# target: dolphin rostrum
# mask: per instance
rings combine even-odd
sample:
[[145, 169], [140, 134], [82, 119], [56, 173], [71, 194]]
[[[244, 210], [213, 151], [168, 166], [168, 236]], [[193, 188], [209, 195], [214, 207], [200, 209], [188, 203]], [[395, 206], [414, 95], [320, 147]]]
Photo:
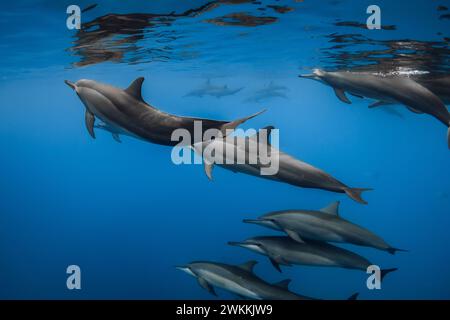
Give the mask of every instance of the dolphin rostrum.
[[335, 202], [322, 209], [317, 211], [309, 210], [288, 210], [272, 212], [264, 215], [256, 219], [246, 219], [242, 222], [261, 225], [272, 229], [284, 231], [288, 236], [299, 243], [303, 243], [309, 240], [330, 242], [347, 243], [363, 246], [371, 247], [389, 252], [394, 255], [396, 251], [407, 251], [393, 247], [388, 244], [380, 237], [368, 230], [358, 225], [352, 223], [340, 217], [338, 212], [339, 202]]
[[119, 131], [145, 140], [154, 143], [173, 146], [179, 144], [178, 141], [172, 141], [171, 137], [174, 130], [181, 128], [188, 130], [195, 140], [197, 136], [194, 132], [194, 122], [201, 122], [202, 134], [209, 129], [217, 129], [223, 132], [229, 129], [234, 129], [244, 122], [256, 116], [264, 111], [259, 112], [250, 116], [232, 121], [222, 121], [206, 119], [177, 116], [163, 112], [144, 102], [141, 93], [142, 84], [145, 78], [141, 77], [136, 79], [128, 88], [124, 90], [108, 85], [91, 80], [82, 79], [75, 83], [65, 80], [66, 84], [70, 86], [77, 94], [85, 106], [86, 110], [85, 117], [86, 126], [90, 135], [95, 139], [94, 126], [95, 118], [102, 120], [113, 133]]
[[[179, 266], [176, 268], [196, 278], [201, 287], [205, 289], [213, 295], [217, 296], [214, 287], [222, 288], [240, 297], [258, 300], [309, 300], [313, 298], [297, 294], [289, 291], [288, 286], [291, 280], [287, 279], [271, 285], [254, 274], [253, 269], [257, 262], [255, 261], [249, 261], [241, 265], [232, 265], [214, 262], [200, 261], [198, 262], [192, 262], [185, 266]], [[357, 294], [353, 294], [349, 299], [356, 299]]]
[[347, 92], [355, 96], [372, 98], [378, 100], [369, 106], [371, 108], [387, 104], [398, 103], [405, 105], [411, 111], [415, 113], [425, 113], [434, 117], [448, 127], [447, 138], [448, 148], [450, 148], [450, 114], [445, 105], [439, 97], [423, 85], [420, 84], [409, 77], [401, 76], [383, 75], [366, 72], [352, 72], [346, 71], [328, 72], [318, 69], [314, 69], [313, 74], [301, 75], [298, 77], [313, 79], [325, 83], [333, 88], [337, 97], [342, 101], [350, 104], [351, 102], [345, 94]]
[[[242, 247], [266, 256], [268, 257], [274, 267], [281, 272], [280, 265], [288, 266], [297, 265], [332, 267], [361, 270], [366, 272], [368, 267], [373, 264], [365, 258], [357, 254], [350, 251], [324, 242], [308, 240], [307, 242], [301, 243], [284, 236], [260, 236], [251, 238], [241, 242], [229, 242], [230, 245]], [[396, 268], [381, 270], [381, 280], [390, 272], [397, 270]]]
[[[259, 136], [260, 131], [256, 135], [248, 137], [241, 137], [235, 136], [234, 139], [224, 139], [218, 138], [211, 140], [195, 143], [192, 147], [196, 153], [202, 156], [204, 160], [205, 171], [209, 179], [212, 180], [212, 172], [214, 164], [235, 172], [240, 172], [256, 176], [305, 188], [316, 188], [339, 193], [344, 193], [355, 201], [364, 204], [368, 204], [361, 196], [361, 192], [372, 189], [366, 188], [352, 188], [346, 185], [322, 170], [299, 160], [277, 149], [270, 144], [268, 140], [260, 139]], [[276, 161], [278, 165], [278, 171], [274, 174], [262, 175], [261, 171], [269, 166], [261, 162], [259, 152], [263, 148], [267, 148], [267, 153], [271, 158], [271, 162], [270, 167]], [[240, 163], [234, 159], [229, 159], [228, 150], [233, 150], [230, 157], [235, 157], [238, 153], [245, 153], [245, 163]], [[214, 159], [209, 158], [203, 151], [207, 149], [214, 149]], [[252, 139], [258, 141], [258, 148], [251, 148], [249, 143]], [[262, 128], [268, 131], [268, 135], [274, 127], [270, 126]], [[257, 163], [251, 164], [247, 159], [258, 159]], [[221, 161], [215, 161], [218, 157]]]

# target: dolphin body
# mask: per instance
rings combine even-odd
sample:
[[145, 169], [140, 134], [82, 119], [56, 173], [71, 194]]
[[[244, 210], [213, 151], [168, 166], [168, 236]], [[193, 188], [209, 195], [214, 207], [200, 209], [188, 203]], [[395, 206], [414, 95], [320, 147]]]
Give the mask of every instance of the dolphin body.
[[246, 223], [251, 223], [261, 225], [272, 229], [284, 231], [290, 238], [300, 243], [304, 243], [308, 240], [329, 242], [348, 243], [363, 246], [371, 247], [389, 252], [391, 255], [398, 251], [407, 251], [401, 249], [395, 248], [386, 243], [383, 239], [370, 231], [362, 227], [352, 223], [340, 217], [338, 212], [339, 202], [335, 202], [322, 209], [317, 211], [309, 210], [288, 210], [272, 212], [264, 215], [256, 219], [248, 219], [242, 220]]
[[438, 96], [421, 84], [408, 77], [396, 76], [384, 76], [366, 72], [348, 72], [350, 71], [327, 72], [316, 68], [312, 74], [306, 75], [300, 75], [299, 77], [316, 80], [331, 86], [334, 90], [337, 97], [344, 102], [350, 104], [351, 102], [345, 94], [346, 91], [355, 96], [372, 98], [378, 101], [368, 106], [371, 108], [387, 104], [398, 103], [405, 105], [411, 111], [415, 113], [425, 113], [434, 117], [448, 127], [447, 138], [448, 148], [450, 148], [450, 113], [442, 101]]
[[[268, 257], [274, 267], [281, 273], [280, 265], [286, 266], [299, 265], [330, 267], [336, 267], [349, 269], [362, 270], [364, 273], [372, 263], [365, 258], [348, 250], [323, 242], [310, 240], [304, 243], [300, 243], [284, 236], [261, 236], [251, 238], [241, 242], [229, 242], [230, 245], [242, 247], [266, 256]], [[397, 270], [396, 268], [381, 270], [381, 279], [390, 272]]]
[[275, 84], [272, 80], [266, 87], [255, 92], [255, 94], [244, 101], [249, 102], [258, 102], [275, 98], [282, 98], [286, 99], [287, 97], [285, 93], [284, 92], [288, 90], [288, 88], [284, 86]]
[[178, 141], [172, 141], [171, 136], [173, 131], [180, 128], [188, 130], [194, 139], [198, 136], [194, 134], [194, 121], [201, 121], [202, 127], [202, 136], [205, 131], [209, 129], [216, 129], [224, 132], [228, 129], [234, 129], [244, 122], [254, 117], [262, 112], [240, 119], [228, 122], [215, 120], [177, 116], [163, 112], [146, 103], [143, 99], [141, 93], [142, 84], [145, 78], [141, 77], [135, 80], [128, 88], [124, 90], [108, 85], [91, 80], [82, 79], [74, 83], [67, 80], [65, 81], [77, 94], [85, 106], [86, 110], [85, 115], [85, 121], [87, 129], [90, 135], [95, 139], [94, 124], [96, 118], [100, 119], [110, 131], [119, 132], [138, 137], [144, 140], [157, 144], [173, 146], [179, 144]]
[[425, 76], [416, 77], [415, 80], [420, 84], [428, 89], [441, 99], [446, 105], [450, 104], [450, 75], [445, 75], [431, 76], [423, 75]]
[[[290, 279], [284, 280], [274, 284], [269, 284], [254, 274], [253, 269], [257, 261], [249, 261], [241, 265], [236, 266], [222, 263], [212, 262], [192, 262], [185, 266], [180, 266], [176, 268], [196, 278], [201, 287], [205, 289], [212, 294], [217, 296], [214, 287], [222, 288], [241, 297], [258, 300], [311, 300], [312, 298], [294, 293], [288, 290]], [[357, 294], [353, 294], [349, 299], [356, 299]]]
[[[346, 193], [349, 197], [355, 201], [364, 204], [368, 203], [361, 198], [361, 192], [372, 189], [366, 188], [353, 188], [349, 187], [327, 173], [311, 165], [301, 161], [277, 149], [270, 145], [268, 138], [264, 142], [259, 136], [259, 132], [255, 136], [247, 137], [234, 137], [234, 142], [218, 138], [211, 140], [199, 142], [191, 145], [195, 152], [204, 158], [204, 164], [205, 172], [209, 179], [212, 180], [212, 172], [214, 165], [214, 159], [205, 158], [203, 150], [207, 147], [214, 148], [216, 157], [222, 157], [222, 161], [217, 165], [234, 172], [240, 172], [256, 176], [305, 188], [316, 188], [339, 193]], [[243, 164], [238, 163], [235, 159], [227, 159], [229, 153], [224, 150], [233, 149], [234, 156], [241, 152], [245, 152], [245, 159], [259, 158], [256, 148], [250, 148], [249, 142], [243, 142], [250, 139], [256, 139], [259, 149], [263, 146], [267, 148], [267, 153], [273, 157], [277, 157], [279, 168], [277, 173], [272, 175], [261, 175], [261, 170], [265, 165], [259, 161], [255, 164], [250, 164], [248, 160]], [[269, 126], [264, 128], [269, 132], [275, 127]], [[245, 151], [240, 147], [245, 144]]]

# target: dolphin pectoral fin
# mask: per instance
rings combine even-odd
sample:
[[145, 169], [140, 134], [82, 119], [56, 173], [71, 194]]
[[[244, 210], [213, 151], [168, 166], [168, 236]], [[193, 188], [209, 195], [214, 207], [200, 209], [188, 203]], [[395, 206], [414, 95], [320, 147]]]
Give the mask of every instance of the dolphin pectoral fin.
[[361, 196], [362, 192], [366, 191], [370, 191], [374, 189], [368, 188], [345, 188], [343, 191], [352, 199], [357, 202], [363, 204], [367, 204], [367, 203]]
[[213, 180], [212, 176], [212, 172], [214, 165], [214, 163], [207, 163], [205, 160], [204, 163], [204, 169], [207, 176], [209, 180]]
[[144, 103], [141, 92], [142, 90], [142, 84], [144, 80], [144, 77], [140, 77], [136, 79], [135, 79], [125, 91], [136, 99]]
[[369, 105], [368, 108], [374, 108], [376, 107], [391, 104], [380, 100], [378, 101], [377, 101]]
[[198, 277], [198, 281], [199, 285], [210, 293], [215, 296], [217, 296], [217, 295], [214, 289], [204, 278]]
[[229, 122], [226, 123], [221, 126], [221, 130], [223, 135], [226, 136], [227, 134], [227, 130], [233, 130], [243, 123], [257, 116], [266, 111], [266, 109], [264, 109], [254, 114], [244, 118], [239, 119]]
[[408, 110], [409, 110], [414, 113], [418, 114], [422, 114], [424, 113], [420, 111], [411, 107], [407, 106], [406, 106]]
[[334, 91], [336, 95], [339, 99], [340, 100], [345, 103], [350, 104], [351, 104], [351, 102], [345, 94], [344, 90], [340, 89], [334, 88]]
[[290, 238], [300, 243], [305, 243], [303, 239], [298, 235], [299, 234], [291, 230], [287, 229], [284, 230]]
[[86, 109], [85, 116], [85, 124], [88, 131], [91, 136], [91, 137], [95, 139], [94, 126], [95, 121], [95, 117], [93, 113]]
[[112, 135], [113, 139], [119, 143], [121, 143], [121, 141], [120, 137], [118, 133], [112, 133]]
[[355, 97], [357, 97], [363, 99], [364, 97], [364, 96], [357, 94], [356, 94], [349, 92], [349, 94]]
[[269, 259], [271, 263], [275, 268], [277, 270], [281, 273], [282, 271], [279, 264], [274, 258], [270, 257], [269, 258]]

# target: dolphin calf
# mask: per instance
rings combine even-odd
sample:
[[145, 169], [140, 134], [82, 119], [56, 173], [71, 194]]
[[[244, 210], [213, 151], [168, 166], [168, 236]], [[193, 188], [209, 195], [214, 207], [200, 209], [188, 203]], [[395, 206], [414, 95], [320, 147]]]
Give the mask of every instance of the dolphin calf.
[[[368, 267], [373, 264], [365, 258], [357, 254], [350, 251], [324, 242], [307, 240], [309, 241], [301, 243], [284, 236], [261, 236], [251, 238], [241, 242], [229, 242], [230, 245], [242, 247], [263, 255], [267, 256], [275, 268], [281, 272], [280, 265], [288, 266], [297, 265], [332, 267], [361, 270], [366, 273]], [[385, 275], [398, 269], [395, 268], [381, 270], [381, 281]]]
[[309, 210], [288, 210], [272, 212], [264, 215], [257, 219], [246, 219], [242, 222], [261, 225], [272, 229], [284, 231], [288, 236], [299, 243], [303, 243], [309, 240], [330, 242], [347, 243], [363, 246], [371, 247], [389, 252], [391, 255], [398, 251], [407, 251], [405, 250], [396, 248], [389, 245], [380, 237], [368, 230], [358, 225], [352, 223], [340, 217], [338, 212], [339, 202], [335, 202], [322, 209], [317, 211]]
[[[217, 296], [214, 287], [222, 288], [240, 297], [258, 300], [311, 300], [313, 298], [297, 294], [289, 291], [288, 287], [290, 280], [284, 280], [274, 284], [269, 284], [254, 274], [253, 269], [257, 262], [255, 261], [249, 261], [241, 265], [232, 265], [214, 262], [192, 262], [185, 266], [179, 266], [176, 268], [196, 278], [201, 287], [205, 289], [213, 295]], [[349, 299], [356, 299], [357, 294], [353, 294]]]
[[[212, 171], [215, 163], [224, 168], [236, 172], [240, 172], [305, 188], [316, 188], [339, 193], [344, 193], [355, 201], [364, 204], [368, 204], [361, 196], [361, 192], [372, 189], [366, 188], [352, 188], [341, 182], [324, 171], [297, 159], [273, 147], [266, 138], [266, 141], [259, 138], [259, 132], [256, 135], [248, 137], [234, 137], [233, 141], [217, 138], [212, 140], [195, 143], [192, 147], [196, 153], [203, 157], [206, 175], [212, 181]], [[271, 164], [276, 159], [278, 163], [278, 170], [275, 174], [267, 175], [261, 175], [261, 170], [268, 166], [259, 161], [261, 155], [257, 153], [263, 148], [267, 148], [267, 153], [272, 157]], [[257, 164], [252, 164], [248, 161], [241, 163], [237, 162], [236, 159], [229, 159], [228, 150], [233, 150], [231, 157], [235, 157], [239, 153], [245, 153], [245, 159], [258, 159]], [[203, 152], [207, 148], [214, 149], [214, 160]], [[248, 142], [252, 139], [258, 141], [258, 148], [251, 148]], [[269, 126], [264, 129], [270, 133], [273, 127]], [[244, 150], [241, 146], [245, 146]], [[220, 161], [215, 160], [219, 158]]]
[[425, 113], [434, 117], [448, 127], [447, 136], [447, 140], [448, 148], [450, 148], [450, 113], [442, 101], [438, 96], [424, 86], [415, 81], [409, 77], [399, 76], [386, 76], [365, 72], [347, 72], [349, 71], [327, 72], [319, 69], [315, 69], [312, 74], [304, 75], [300, 75], [299, 77], [316, 80], [331, 86], [334, 90], [337, 97], [342, 101], [350, 104], [351, 102], [345, 94], [347, 92], [355, 96], [372, 98], [378, 101], [369, 106], [372, 108], [386, 104], [399, 103], [404, 105], [411, 111], [415, 113]]
[[202, 125], [202, 134], [209, 129], [217, 129], [224, 132], [228, 129], [234, 129], [241, 124], [263, 112], [264, 110], [250, 116], [232, 121], [224, 121], [177, 116], [163, 112], [146, 103], [143, 99], [141, 93], [142, 84], [145, 78], [141, 77], [132, 82], [130, 86], [124, 90], [108, 85], [91, 80], [82, 79], [75, 83], [65, 80], [66, 84], [75, 91], [86, 108], [85, 115], [85, 121], [87, 129], [90, 135], [95, 139], [94, 126], [95, 118], [99, 119], [115, 131], [119, 130], [129, 135], [139, 137], [144, 140], [157, 144], [173, 146], [179, 144], [178, 141], [172, 141], [171, 136], [173, 131], [180, 128], [186, 129], [191, 133], [191, 137], [198, 137], [194, 133], [194, 122], [199, 121]]
[[143, 140], [139, 137], [118, 127], [115, 127], [109, 124], [101, 122], [102, 123], [96, 124], [95, 123], [94, 128], [97, 128], [105, 131], [110, 132], [114, 140], [120, 143], [122, 142], [120, 136], [121, 135], [125, 135], [138, 139], [139, 139]]

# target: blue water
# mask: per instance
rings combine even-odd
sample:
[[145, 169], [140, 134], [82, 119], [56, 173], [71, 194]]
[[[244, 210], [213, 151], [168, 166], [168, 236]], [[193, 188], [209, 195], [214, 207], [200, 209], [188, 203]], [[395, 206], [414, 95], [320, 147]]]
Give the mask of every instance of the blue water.
[[[363, 66], [387, 71], [401, 66], [409, 70], [449, 73], [449, 19], [438, 18], [447, 12], [435, 10], [438, 5], [450, 5], [449, 1], [376, 1], [382, 10], [382, 25], [394, 25], [396, 30], [369, 30], [355, 26], [335, 25], [338, 21], [366, 22], [368, 1], [259, 1], [222, 1], [211, 8], [184, 17], [168, 18], [124, 28], [105, 26], [97, 18], [110, 14], [182, 12], [205, 5], [206, 1], [98, 1], [97, 7], [82, 14], [82, 24], [93, 22], [84, 35], [65, 28], [66, 10], [71, 1], [17, 1], [3, 3], [0, 15], [0, 106], [0, 298], [125, 299], [214, 299], [195, 280], [173, 267], [195, 260], [210, 260], [236, 264], [255, 259], [259, 261], [254, 271], [269, 282], [292, 278], [291, 291], [319, 298], [340, 299], [359, 291], [362, 299], [449, 299], [450, 183], [449, 151], [446, 145], [446, 127], [428, 115], [418, 116], [399, 106], [393, 107], [401, 116], [367, 108], [369, 101], [351, 97], [353, 105], [342, 104], [329, 87], [296, 76], [317, 67], [328, 69], [349, 69]], [[302, 189], [217, 168], [211, 183], [200, 165], [173, 165], [169, 148], [125, 137], [120, 145], [107, 133], [97, 129], [97, 140], [91, 139], [84, 126], [84, 106], [62, 80], [92, 79], [125, 88], [134, 79], [144, 75], [143, 96], [148, 103], [171, 113], [217, 119], [234, 119], [267, 108], [268, 112], [244, 124], [244, 129], [273, 125], [280, 129], [280, 146], [284, 151], [326, 171], [351, 186], [375, 188], [364, 195], [370, 205], [359, 205], [343, 195], [315, 189]], [[240, 222], [244, 218], [254, 218], [270, 211], [293, 208], [318, 209], [340, 199], [342, 216], [375, 232], [392, 245], [410, 251], [394, 255], [368, 248], [345, 246], [385, 268], [398, 267], [398, 271], [387, 277], [380, 290], [367, 290], [364, 272], [340, 269], [295, 266], [278, 273], [266, 258], [225, 243], [276, 232]], [[202, 86], [208, 79], [215, 84], [244, 89], [233, 95], [222, 97], [189, 97], [185, 94]], [[272, 17], [261, 25], [219, 25], [207, 21], [241, 11], [256, 17]], [[254, 101], [255, 92], [272, 83], [286, 87], [285, 96]], [[66, 289], [66, 267], [72, 264], [80, 265], [82, 290]], [[266, 5], [289, 6], [294, 10], [280, 14]], [[220, 298], [234, 297], [219, 289]], [[93, 3], [77, 1], [82, 8]]]

